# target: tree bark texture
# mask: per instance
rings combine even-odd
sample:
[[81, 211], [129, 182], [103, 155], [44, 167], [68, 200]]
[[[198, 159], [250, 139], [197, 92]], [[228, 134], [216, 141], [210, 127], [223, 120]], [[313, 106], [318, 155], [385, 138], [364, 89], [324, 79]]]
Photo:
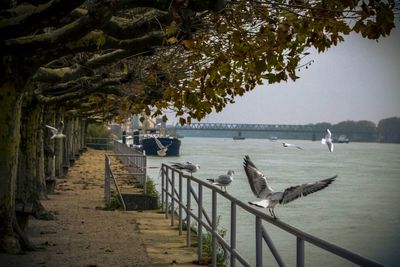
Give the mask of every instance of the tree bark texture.
[[20, 135], [20, 125], [22, 98], [22, 94], [18, 89], [16, 84], [5, 82], [0, 85], [0, 103], [1, 105], [0, 120], [0, 185], [0, 250], [9, 253], [18, 253], [21, 249], [20, 243], [13, 230], [13, 225], [16, 221], [15, 214], [15, 204], [14, 200], [15, 194], [16, 181]]

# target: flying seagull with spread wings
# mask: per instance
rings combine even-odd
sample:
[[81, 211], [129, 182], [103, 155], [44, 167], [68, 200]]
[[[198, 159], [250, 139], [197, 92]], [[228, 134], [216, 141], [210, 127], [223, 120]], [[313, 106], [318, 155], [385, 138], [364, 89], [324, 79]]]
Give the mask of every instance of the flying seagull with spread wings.
[[159, 149], [157, 150], [157, 154], [161, 157], [167, 156], [166, 155], [168, 150], [168, 148], [172, 143], [173, 142], [169, 142], [171, 143], [165, 146], [162, 144], [160, 140], [156, 137], [154, 137], [154, 139]]
[[213, 183], [211, 184], [217, 185], [221, 187], [221, 190], [224, 189], [226, 193], [227, 191], [226, 187], [230, 185], [232, 183], [233, 179], [234, 171], [232, 170], [228, 170], [227, 174], [220, 175], [215, 179], [206, 179], [211, 182]]
[[302, 196], [305, 196], [323, 189], [330, 185], [337, 177], [337, 175], [330, 178], [325, 179], [311, 183], [307, 183], [290, 187], [286, 189], [282, 192], [277, 192], [272, 189], [268, 184], [266, 176], [262, 173], [261, 173], [250, 159], [250, 157], [246, 155], [244, 159], [244, 168], [252, 191], [256, 197], [263, 200], [256, 202], [249, 202], [249, 204], [264, 208], [268, 208], [271, 215], [276, 218], [274, 211], [274, 207], [278, 204], [285, 204], [290, 202]]
[[330, 152], [333, 152], [334, 146], [333, 147], [332, 135], [329, 129], [327, 129], [327, 133], [324, 138], [321, 139], [321, 143], [327, 145]]
[[187, 163], [172, 163], [172, 165], [171, 166], [181, 170], [184, 170], [188, 172], [192, 175], [200, 169], [200, 165], [198, 164], [194, 164], [190, 162], [185, 162]]
[[296, 147], [297, 149], [304, 150], [303, 148], [294, 144], [286, 143], [287, 142], [282, 142], [283, 147]]
[[64, 124], [61, 120], [59, 123], [59, 125], [58, 129], [54, 127], [47, 125], [44, 126], [48, 128], [51, 130], [51, 131], [53, 135], [52, 136], [50, 139], [55, 139], [55, 138], [57, 139], [66, 137], [67, 136], [62, 133], [64, 128]]

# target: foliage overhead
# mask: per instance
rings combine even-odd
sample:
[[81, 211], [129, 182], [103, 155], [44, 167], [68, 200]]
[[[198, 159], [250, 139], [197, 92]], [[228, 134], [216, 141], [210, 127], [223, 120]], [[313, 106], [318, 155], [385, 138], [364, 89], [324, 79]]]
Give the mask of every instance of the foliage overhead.
[[22, 4], [10, 1], [0, 13], [0, 30], [1, 84], [21, 80], [20, 86], [40, 103], [48, 105], [62, 104], [66, 110], [77, 112], [83, 116], [107, 119], [118, 117], [123, 118], [133, 113], [142, 113], [155, 116], [164, 115], [167, 110], [173, 110], [182, 124], [191, 122], [192, 118], [200, 120], [213, 111], [220, 111], [237, 97], [255, 88], [256, 84], [268, 84], [297, 79], [299, 69], [308, 67], [313, 61], [308, 57], [310, 48], [322, 52], [344, 40], [344, 35], [354, 32], [375, 40], [390, 34], [400, 6], [394, 1], [377, 1], [333, 0], [327, 1], [287, 0], [243, 1], [164, 0], [140, 1], [136, 0], [84, 1], [73, 0], [32, 1]]

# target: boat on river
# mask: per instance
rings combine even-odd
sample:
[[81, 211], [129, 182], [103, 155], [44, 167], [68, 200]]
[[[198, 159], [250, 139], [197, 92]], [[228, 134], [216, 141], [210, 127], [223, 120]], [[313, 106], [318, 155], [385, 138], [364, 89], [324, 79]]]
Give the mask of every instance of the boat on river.
[[245, 139], [244, 135], [243, 137], [241, 131], [240, 132], [239, 130], [238, 135], [234, 136], [233, 139], [234, 140], [244, 140]]

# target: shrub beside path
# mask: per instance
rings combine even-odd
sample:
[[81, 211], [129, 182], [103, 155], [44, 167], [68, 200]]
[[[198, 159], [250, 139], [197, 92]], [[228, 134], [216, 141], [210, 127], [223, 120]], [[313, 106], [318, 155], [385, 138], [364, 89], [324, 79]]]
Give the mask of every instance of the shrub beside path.
[[41, 201], [45, 207], [56, 215], [56, 220], [50, 221], [31, 219], [28, 226], [28, 235], [31, 241], [42, 249], [21, 255], [12, 255], [0, 254], [0, 266], [39, 266], [43, 267], [54, 266], [170, 266], [192, 266], [192, 262], [197, 259], [195, 248], [187, 248], [185, 244], [185, 236], [179, 236], [176, 228], [170, 227], [170, 219], [165, 219], [165, 215], [158, 211], [130, 212], [104, 210], [104, 151], [93, 150], [89, 149], [75, 164], [64, 179], [57, 180], [55, 195], [49, 195], [49, 199]]

